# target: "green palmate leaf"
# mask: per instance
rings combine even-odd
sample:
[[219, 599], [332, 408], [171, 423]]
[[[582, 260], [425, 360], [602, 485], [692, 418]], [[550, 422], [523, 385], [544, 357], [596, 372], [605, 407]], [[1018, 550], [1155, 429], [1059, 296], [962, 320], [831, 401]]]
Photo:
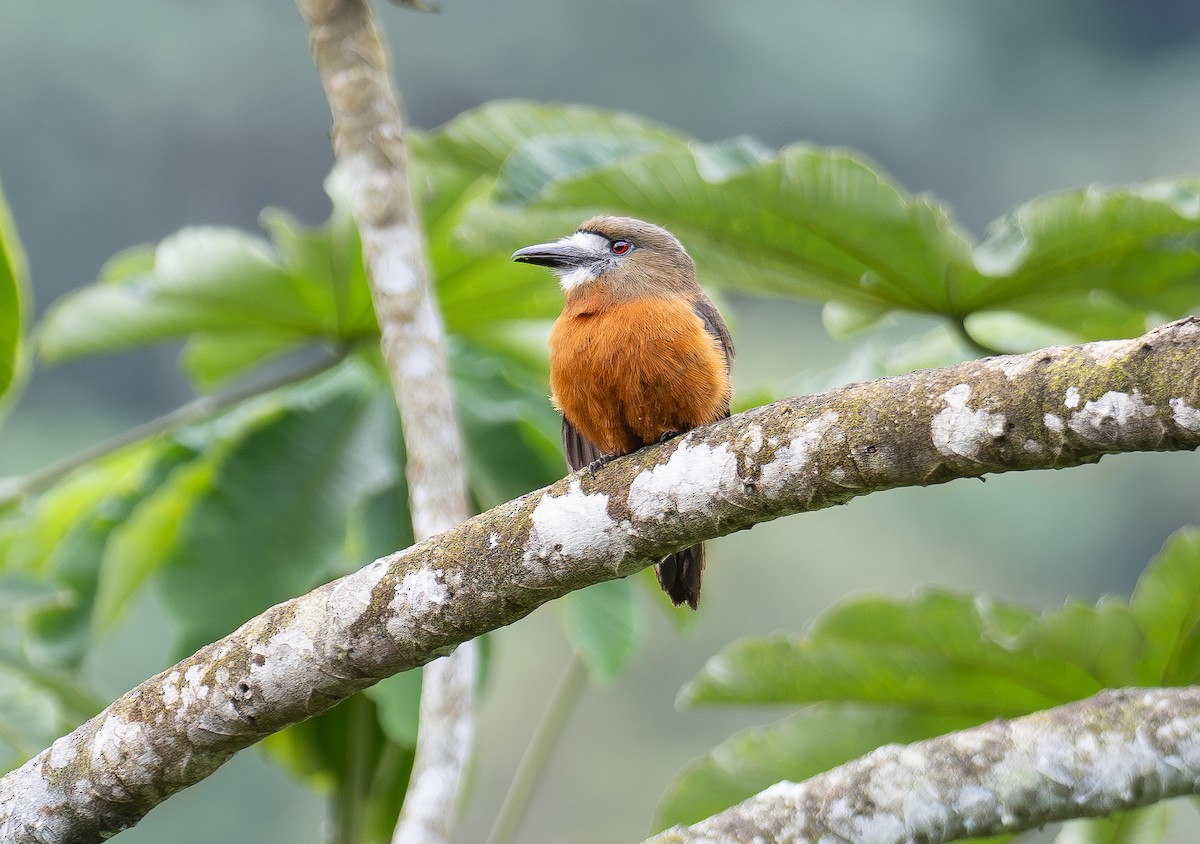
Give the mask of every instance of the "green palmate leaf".
[[27, 265], [14, 223], [2, 190], [0, 188], [0, 399], [4, 396], [15, 383], [19, 374], [22, 357], [24, 317], [29, 310], [29, 303], [23, 303], [29, 296], [27, 285]]
[[175, 467], [193, 457], [193, 452], [176, 444], [145, 444], [134, 447], [82, 470], [41, 501], [29, 533], [30, 543], [16, 550], [12, 563], [26, 571], [35, 572], [69, 594], [69, 599], [62, 604], [31, 612], [23, 617], [26, 649], [37, 662], [77, 667], [87, 653], [93, 638], [94, 613], [101, 557], [108, 540], [147, 496], [160, 486]]
[[563, 476], [566, 470], [559, 442], [560, 418], [547, 400], [545, 383], [540, 374], [531, 373], [516, 362], [485, 354], [478, 347], [461, 344], [456, 348], [452, 363], [459, 419], [467, 446], [467, 466], [471, 491], [481, 507], [491, 507], [554, 481]]
[[[419, 159], [446, 161], [479, 174], [497, 174], [518, 146], [532, 139], [547, 138], [574, 138], [584, 142], [597, 137], [610, 139], [610, 145], [618, 148], [676, 142], [680, 136], [665, 128], [637, 116], [578, 106], [545, 105], [522, 101], [497, 101], [468, 111], [429, 136], [413, 139], [413, 152]], [[583, 153], [566, 160], [567, 167], [574, 167], [589, 157]]]
[[1171, 802], [1162, 802], [1144, 808], [1104, 818], [1075, 820], [1065, 823], [1061, 831], [1054, 840], [1055, 844], [1158, 844], [1166, 839]]
[[348, 513], [356, 501], [387, 483], [391, 471], [389, 455], [380, 453], [382, 413], [377, 384], [359, 362], [352, 360], [330, 373], [300, 387], [265, 397], [217, 424], [204, 457], [169, 494], [187, 496], [174, 542], [157, 574], [167, 603], [179, 628], [179, 649], [185, 653], [230, 631], [238, 624], [276, 602], [304, 592], [333, 567], [346, 535]]
[[259, 745], [270, 758], [307, 786], [332, 798], [339, 829], [344, 833], [352, 828], [356, 834], [345, 836], [346, 841], [383, 842], [389, 840], [403, 801], [413, 760], [412, 748], [393, 742], [382, 727], [375, 702], [363, 695], [356, 695], [321, 715], [269, 736]]
[[199, 228], [185, 229], [163, 241], [152, 253], [144, 247], [119, 257], [105, 268], [100, 281], [57, 302], [41, 325], [40, 351], [52, 363], [76, 357], [124, 350], [149, 343], [175, 339], [200, 330], [252, 329], [265, 324], [277, 329], [304, 333], [313, 329], [314, 319], [305, 309], [287, 272], [275, 260], [268, 242], [232, 229]]
[[207, 486], [211, 473], [211, 465], [200, 458], [198, 448], [174, 444], [169, 453], [173, 459], [163, 463], [157, 486], [143, 488], [144, 496], [121, 523], [114, 526], [97, 557], [99, 569], [96, 584], [94, 607], [94, 624], [106, 631], [120, 619], [129, 602], [146, 581], [167, 559], [178, 538], [179, 530], [194, 500]]
[[[789, 147], [770, 161], [731, 172], [706, 173], [704, 164], [715, 156], [710, 147], [680, 142], [619, 160], [607, 167], [552, 183], [531, 206], [538, 211], [556, 210], [560, 218], [578, 220], [598, 209], [648, 218], [676, 232], [697, 259], [703, 282], [737, 291], [841, 300], [862, 305], [895, 307], [932, 312], [953, 312], [952, 280], [973, 272], [966, 237], [956, 231], [944, 211], [923, 198], [907, 197], [863, 159], [845, 151], [824, 151], [802, 146]], [[532, 235], [518, 219], [527, 216], [525, 207], [512, 207], [501, 213], [471, 217], [470, 224], [489, 228], [498, 248], [511, 245], [514, 231], [527, 238]]]
[[426, 218], [429, 257], [433, 270], [437, 295], [449, 332], [474, 338], [491, 331], [506, 321], [540, 319], [554, 316], [561, 307], [562, 300], [557, 284], [546, 273], [528, 272], [529, 268], [514, 264], [503, 249], [480, 248], [470, 242], [471, 230], [460, 225], [464, 216], [490, 206], [487, 198], [496, 180], [437, 162], [431, 162], [417, 170], [425, 176]]
[[1200, 179], [1182, 178], [1114, 188], [1091, 187], [1038, 198], [1015, 209], [991, 225], [986, 240], [976, 249], [975, 263], [986, 277], [963, 303], [972, 311], [1002, 303], [1040, 317], [1040, 302], [1048, 296], [1078, 297], [1077, 304], [1084, 304], [1093, 290], [1104, 290], [1130, 311], [1176, 313], [1200, 303]]
[[[491, 178], [495, 186], [462, 209], [455, 244], [468, 254], [504, 256], [515, 247], [566, 232], [595, 210], [632, 214], [666, 225], [681, 237], [698, 260], [703, 282], [742, 291], [814, 298], [856, 307], [854, 318], [830, 324], [857, 327], [891, 308], [938, 314], [955, 318], [1001, 310], [1077, 340], [1141, 332], [1147, 323], [1176, 315], [1200, 304], [1200, 257], [1198, 227], [1200, 180], [1184, 178], [1106, 189], [1092, 187], [1038, 199], [1016, 209], [991, 227], [986, 241], [977, 247], [935, 199], [905, 194], [871, 163], [853, 153], [795, 145], [773, 154], [746, 140], [702, 145], [655, 125], [590, 109], [499, 102], [465, 115], [416, 144], [417, 157], [478, 177], [477, 191]], [[1001, 335], [988, 340], [1001, 348], [1019, 348], [1037, 339]], [[502, 269], [459, 265], [466, 277]]]
[[13, 671], [8, 666], [0, 665], [0, 711], [5, 715], [0, 721], [0, 765], [7, 770], [20, 764], [54, 740], [64, 728], [70, 729], [70, 723], [55, 695], [32, 680], [25, 672]]
[[66, 589], [52, 581], [40, 579], [18, 574], [0, 574], [0, 613], [18, 611], [25, 611], [64, 607], [73, 604], [74, 597], [70, 590]]
[[149, 343], [188, 338], [183, 365], [197, 384], [208, 389], [301, 345], [318, 339], [343, 344], [377, 334], [357, 232], [336, 177], [326, 184], [335, 205], [329, 219], [318, 227], [305, 227], [285, 212], [267, 209], [261, 220], [272, 241], [227, 228], [186, 228], [153, 247], [138, 247], [114, 257], [103, 270], [99, 281], [59, 301], [41, 325], [41, 352], [50, 361], [124, 350]]
[[328, 334], [345, 338], [374, 335], [378, 331], [362, 258], [361, 242], [355, 221], [349, 207], [348, 190], [339, 172], [335, 170], [326, 180], [325, 189], [332, 202], [331, 214], [325, 223], [316, 227], [305, 227], [284, 211], [269, 209], [263, 213], [262, 225], [269, 232], [285, 266], [297, 277], [306, 282], [299, 288], [311, 311], [325, 316]]
[[891, 742], [909, 743], [973, 725], [976, 720], [959, 716], [926, 713], [902, 706], [845, 704], [820, 704], [772, 724], [745, 730], [728, 739], [686, 769], [671, 785], [657, 808], [655, 826], [658, 830], [675, 824], [690, 824], [721, 811], [782, 780], [800, 782]]
[[572, 647], [588, 668], [589, 675], [594, 682], [605, 683], [617, 677], [632, 655], [637, 639], [638, 619], [633, 582], [626, 578], [601, 583], [569, 594], [558, 603], [564, 631]]
[[689, 703], [800, 703], [829, 700], [906, 704], [928, 712], [974, 716], [979, 719], [1026, 713], [1084, 697], [1101, 689], [1099, 684], [1074, 662], [1052, 655], [1044, 645], [1022, 648], [1014, 645], [1015, 633], [1033, 623], [1036, 617], [1016, 607], [983, 602], [973, 597], [931, 591], [901, 603], [872, 598], [851, 602], [831, 611], [804, 637], [773, 637], [737, 642], [712, 659], [680, 696]]
[[1031, 651], [1042, 656], [1067, 662], [1085, 671], [1100, 688], [1114, 688], [1138, 683], [1137, 665], [1145, 650], [1146, 638], [1137, 619], [1123, 602], [1110, 598], [1103, 598], [1094, 607], [1070, 601], [1063, 606], [1047, 612], [1024, 631], [1014, 644], [1018, 649]]
[[417, 740], [422, 676], [421, 670], [415, 669], [397, 674], [383, 680], [363, 692], [375, 702], [379, 725], [389, 740], [404, 748], [415, 749]]
[[1194, 683], [1200, 675], [1200, 528], [1190, 527], [1179, 531], [1166, 542], [1162, 551], [1140, 578], [1130, 602], [1130, 611], [1145, 633], [1146, 645], [1137, 667], [1137, 681], [1149, 685]]
[[248, 330], [231, 329], [196, 332], [189, 337], [182, 354], [182, 366], [189, 377], [200, 390], [211, 390], [219, 387], [230, 379], [293, 351], [305, 338], [293, 332], [272, 329]]

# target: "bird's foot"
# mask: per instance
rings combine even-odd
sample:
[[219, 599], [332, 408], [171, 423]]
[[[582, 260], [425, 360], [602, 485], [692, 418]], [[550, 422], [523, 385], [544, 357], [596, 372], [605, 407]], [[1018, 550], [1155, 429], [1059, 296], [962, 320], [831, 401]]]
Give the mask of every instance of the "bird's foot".
[[664, 443], [680, 435], [685, 431], [677, 431], [669, 430], [662, 434], [659, 439], [659, 443]]
[[589, 471], [593, 472], [601, 468], [621, 455], [613, 454], [604, 454], [591, 462], [588, 466]]

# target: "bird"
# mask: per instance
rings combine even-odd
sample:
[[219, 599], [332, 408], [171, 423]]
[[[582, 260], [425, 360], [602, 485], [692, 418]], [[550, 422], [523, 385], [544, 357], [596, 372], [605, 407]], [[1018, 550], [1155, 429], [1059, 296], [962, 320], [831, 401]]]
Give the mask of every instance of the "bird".
[[[570, 471], [592, 467], [729, 416], [734, 345], [724, 319], [697, 282], [696, 265], [679, 240], [663, 227], [629, 217], [598, 215], [582, 223], [577, 231], [560, 239], [519, 249], [511, 255], [514, 261], [547, 267], [556, 275], [564, 295], [564, 305], [549, 334], [551, 401], [562, 417], [562, 442]], [[659, 583], [675, 606], [698, 607], [706, 557], [702, 542], [664, 557], [655, 567]]]

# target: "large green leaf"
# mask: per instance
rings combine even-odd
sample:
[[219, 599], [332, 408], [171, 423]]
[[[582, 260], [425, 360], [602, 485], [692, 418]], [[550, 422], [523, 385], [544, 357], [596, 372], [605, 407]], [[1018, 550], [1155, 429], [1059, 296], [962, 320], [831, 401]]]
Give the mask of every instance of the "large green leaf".
[[[879, 314], [892, 308], [960, 317], [1000, 310], [1025, 316], [1075, 339], [1137, 333], [1148, 323], [1200, 305], [1199, 181], [1185, 178], [1114, 188], [1090, 187], [1032, 200], [994, 223], [985, 241], [976, 248], [941, 203], [925, 195], [908, 196], [869, 162], [851, 152], [794, 145], [773, 154], [743, 140], [706, 145], [628, 116], [577, 107], [548, 107], [516, 102], [492, 104], [467, 114], [416, 144], [417, 156], [475, 174], [477, 198], [462, 210], [454, 244], [481, 261], [458, 265], [464, 290], [483, 283], [474, 273], [506, 275], [498, 263], [513, 248], [570, 231], [583, 218], [598, 210], [650, 218], [678, 233], [698, 260], [703, 282], [740, 291], [837, 301]], [[488, 179], [495, 180], [489, 194], [482, 193]]]
[[687, 703], [803, 703], [827, 700], [906, 704], [926, 712], [975, 716], [981, 720], [1039, 710], [1092, 694], [1102, 687], [1075, 662], [1055, 656], [1043, 643], [1018, 648], [1013, 633], [1035, 623], [1035, 617], [1019, 608], [941, 592], [928, 592], [903, 602], [867, 598], [842, 605], [817, 622], [807, 635], [798, 637], [779, 636], [739, 641], [714, 657], [680, 695]]
[[383, 719], [371, 698], [360, 693], [320, 715], [267, 737], [260, 745], [270, 758], [310, 788], [331, 797], [337, 826], [344, 840], [384, 844], [390, 840], [406, 791], [413, 758], [412, 747], [395, 743], [381, 725]]
[[34, 682], [26, 672], [13, 670], [8, 666], [0, 664], [0, 722], [0, 766], [7, 770], [17, 766], [35, 754], [72, 726], [56, 696], [50, 691]]
[[1173, 803], [1168, 801], [1105, 818], [1073, 820], [1064, 824], [1061, 831], [1054, 840], [1054, 844], [1158, 844], [1166, 839], [1170, 811]]
[[1103, 598], [1094, 606], [1069, 601], [1063, 606], [1047, 612], [1027, 627], [1013, 644], [1016, 649], [1035, 653], [1043, 657], [1064, 661], [1086, 672], [1099, 688], [1113, 688], [1138, 683], [1137, 667], [1145, 651], [1147, 638], [1139, 621], [1124, 602], [1113, 598]]
[[376, 335], [377, 329], [363, 267], [359, 237], [336, 178], [326, 184], [334, 204], [329, 220], [316, 227], [305, 227], [285, 212], [268, 208], [261, 220], [271, 241], [229, 228], [185, 228], [153, 247], [138, 247], [115, 256], [102, 270], [99, 280], [57, 302], [40, 327], [40, 352], [50, 362], [119, 351], [150, 343], [187, 338], [184, 366], [197, 384], [208, 389], [314, 339], [342, 343]]
[[[1178, 313], [1200, 303], [1200, 178], [1181, 178], [1113, 188], [1089, 187], [1042, 197], [1021, 205], [992, 224], [985, 239], [975, 251], [975, 264], [985, 274], [984, 281], [962, 301], [968, 311], [1003, 305], [1052, 321], [1073, 309], [1062, 305], [1080, 305], [1073, 319], [1087, 321], [1089, 294], [1101, 290], [1130, 312]], [[1042, 309], [1043, 300], [1055, 303], [1054, 308]]]
[[70, 595], [65, 605], [47, 607], [23, 615], [26, 649], [37, 663], [78, 667], [93, 642], [94, 612], [101, 558], [108, 541], [146, 497], [159, 487], [175, 467], [195, 455], [191, 450], [173, 443], [144, 443], [86, 467], [50, 494], [38, 501], [23, 544], [14, 546], [8, 565], [39, 575]]
[[[819, 703], [778, 724], [752, 729], [733, 737], [683, 773], [672, 786], [662, 806], [662, 824], [692, 821], [723, 808], [781, 779], [801, 779], [888, 742], [908, 742], [995, 717], [1006, 717], [1079, 699], [1106, 687], [1192, 683], [1200, 669], [1200, 614], [1195, 597], [1200, 590], [1200, 531], [1190, 527], [1173, 536], [1142, 577], [1129, 605], [1108, 597], [1091, 606], [1072, 601], [1039, 616], [1014, 606], [932, 591], [901, 602], [878, 599], [854, 600], [830, 611], [805, 636], [753, 639], [733, 644], [711, 660], [680, 696], [688, 703]], [[1066, 826], [1058, 842], [1156, 842], [1162, 840], [1163, 818], [1158, 809], [1101, 821], [1079, 822]]]
[[22, 303], [28, 296], [26, 260], [2, 188], [0, 188], [0, 399], [6, 394], [17, 379], [22, 358], [23, 329], [25, 316], [30, 309], [29, 303]]
[[[543, 105], [525, 101], [495, 101], [464, 113], [429, 136], [413, 138], [412, 147], [417, 158], [443, 160], [478, 173], [497, 174], [518, 146], [533, 139], [559, 138], [586, 141], [596, 137], [608, 139], [610, 146], [616, 149], [644, 148], [677, 142], [680, 136], [668, 129], [634, 115], [576, 106]], [[569, 169], [589, 160], [587, 153], [569, 154], [565, 165]], [[542, 170], [545, 166], [530, 162], [533, 169]], [[561, 164], [553, 172], [561, 172]]]
[[481, 508], [491, 507], [561, 478], [567, 472], [559, 441], [560, 418], [548, 401], [545, 382], [515, 361], [487, 354], [474, 345], [457, 344], [452, 362], [458, 414], [467, 450], [467, 465], [471, 491]]
[[564, 596], [557, 604], [567, 638], [575, 652], [583, 661], [593, 682], [606, 683], [616, 678], [631, 658], [637, 641], [639, 624], [633, 580], [619, 579], [597, 584]]
[[537, 237], [563, 232], [598, 209], [653, 219], [679, 233], [700, 262], [705, 281], [745, 291], [846, 299], [936, 310], [944, 305], [948, 271], [971, 272], [969, 248], [943, 211], [924, 198], [906, 197], [866, 162], [850, 153], [795, 146], [775, 155], [745, 140], [702, 145], [653, 125], [577, 106], [548, 109], [525, 103], [492, 104], [455, 121], [419, 148], [425, 155], [451, 158], [498, 177], [492, 204], [465, 218], [467, 245], [505, 251]]
[[199, 330], [253, 329], [265, 325], [277, 331], [290, 331], [301, 337], [316, 330], [319, 325], [296, 291], [296, 280], [278, 263], [269, 242], [233, 229], [195, 228], [182, 230], [164, 240], [155, 249], [140, 248], [118, 256], [104, 268], [99, 281], [55, 303], [41, 325], [40, 352], [51, 363], [81, 356], [125, 350], [148, 343], [179, 338]]
[[1137, 682], [1149, 685], [1194, 683], [1200, 675], [1200, 528], [1190, 527], [1176, 532], [1165, 544], [1161, 552], [1141, 576], [1130, 602], [1130, 610], [1145, 633], [1147, 644], [1137, 669]]
[[684, 770], [668, 789], [657, 809], [655, 823], [657, 830], [676, 824], [691, 824], [727, 808], [782, 780], [799, 782], [865, 754], [888, 742], [909, 743], [973, 725], [974, 719], [958, 716], [926, 713], [900, 706], [868, 706], [853, 704], [823, 704], [806, 708], [783, 720], [764, 726], [751, 728], [734, 735]]

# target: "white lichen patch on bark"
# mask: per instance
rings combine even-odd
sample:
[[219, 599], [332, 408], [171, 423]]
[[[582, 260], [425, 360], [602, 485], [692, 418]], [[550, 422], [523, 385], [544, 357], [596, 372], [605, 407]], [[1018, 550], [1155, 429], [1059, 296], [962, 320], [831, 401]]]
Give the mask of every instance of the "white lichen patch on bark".
[[145, 729], [141, 723], [127, 721], [110, 710], [94, 736], [92, 742], [90, 763], [93, 770], [100, 771], [97, 784], [103, 787], [111, 797], [120, 797], [128, 794], [128, 786], [140, 786], [152, 783], [163, 761], [147, 737]]
[[371, 239], [376, 248], [372, 262], [372, 280], [375, 287], [385, 294], [391, 296], [409, 296], [420, 284], [416, 269], [417, 263], [413, 256], [420, 253], [414, 239], [418, 236], [411, 225], [401, 224], [377, 229]]
[[254, 656], [250, 668], [250, 677], [265, 700], [271, 702], [287, 699], [295, 695], [295, 684], [302, 681], [317, 658], [313, 634], [307, 633], [295, 619], [292, 624], [279, 631], [264, 644], [260, 643], [252, 645], [251, 651]]
[[609, 495], [602, 493], [584, 494], [579, 480], [572, 480], [566, 493], [558, 496], [547, 494], [542, 497], [531, 515], [532, 527], [523, 555], [525, 567], [532, 571], [542, 571], [547, 562], [561, 562], [564, 558], [587, 559], [603, 558], [618, 559], [620, 555], [612, 553], [615, 547], [626, 542], [619, 523], [608, 514]]
[[67, 766], [77, 758], [78, 752], [71, 742], [69, 735], [58, 738], [52, 745], [49, 750], [49, 763], [52, 768], [61, 769]]
[[795, 437], [787, 444], [778, 449], [771, 461], [762, 467], [759, 479], [759, 486], [768, 494], [777, 494], [786, 487], [793, 485], [797, 478], [810, 464], [813, 452], [817, 449], [822, 439], [839, 418], [834, 411], [826, 411], [819, 416], [804, 423]]
[[1070, 385], [1067, 389], [1064, 401], [1064, 405], [1069, 409], [1074, 409], [1078, 408], [1082, 399], [1081, 395], [1078, 389]]
[[761, 449], [764, 443], [764, 439], [762, 426], [758, 424], [750, 424], [742, 435], [741, 438], [743, 444], [742, 451], [752, 455], [758, 453]]
[[370, 607], [373, 592], [388, 570], [389, 564], [387, 558], [376, 561], [336, 581], [330, 590], [327, 605], [328, 610], [340, 629], [344, 629], [357, 621]]
[[1098, 341], [1085, 344], [1080, 347], [1091, 360], [1098, 364], [1110, 364], [1124, 359], [1134, 347], [1136, 341], [1126, 340], [1112, 340], [1110, 341]]
[[648, 520], [659, 519], [666, 513], [690, 513], [703, 510], [711, 504], [714, 490], [730, 488], [737, 480], [737, 460], [728, 444], [723, 443], [715, 448], [703, 443], [693, 446], [685, 441], [680, 444], [665, 463], [642, 471], [631, 483], [628, 498], [628, 506], [635, 517]]
[[1053, 432], [1061, 434], [1065, 429], [1065, 422], [1063, 417], [1054, 414], [1046, 413], [1043, 420], [1046, 427]]
[[967, 408], [967, 402], [971, 395], [971, 385], [962, 382], [942, 394], [941, 398], [947, 406], [933, 417], [931, 428], [931, 435], [934, 446], [940, 454], [949, 457], [963, 457], [973, 459], [978, 455], [983, 446], [1004, 433], [1006, 421], [1005, 415]]
[[416, 617], [429, 612], [431, 608], [443, 605], [450, 600], [450, 591], [445, 581], [445, 572], [441, 569], [419, 568], [408, 572], [396, 587], [390, 606], [394, 618], [388, 622], [389, 632], [396, 618], [407, 618]]
[[1169, 403], [1172, 410], [1172, 418], [1178, 426], [1194, 433], [1200, 433], [1200, 408], [1190, 406], [1181, 398], [1170, 398]]
[[206, 699], [211, 689], [204, 681], [205, 669], [197, 664], [188, 667], [182, 676], [179, 671], [173, 671], [164, 679], [161, 698], [165, 706], [181, 714], [193, 705]]
[[1003, 373], [1008, 380], [1016, 380], [1026, 375], [1036, 362], [1037, 356], [1029, 354], [1022, 355], [1004, 356], [985, 360], [984, 363], [990, 367], [998, 369]]
[[1145, 403], [1135, 388], [1132, 394], [1110, 390], [1098, 399], [1088, 401], [1066, 421], [1071, 430], [1086, 440], [1095, 443], [1110, 443], [1120, 441], [1132, 426], [1144, 419], [1154, 417], [1155, 408]]

